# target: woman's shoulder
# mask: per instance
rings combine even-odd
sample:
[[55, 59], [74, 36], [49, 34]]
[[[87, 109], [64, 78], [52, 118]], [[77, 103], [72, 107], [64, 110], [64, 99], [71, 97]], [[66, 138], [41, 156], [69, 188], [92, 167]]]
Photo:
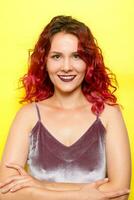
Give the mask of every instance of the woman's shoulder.
[[22, 123], [25, 123], [25, 126], [28, 126], [32, 128], [34, 126], [38, 119], [37, 113], [35, 105], [35, 102], [31, 102], [33, 103], [28, 103], [22, 106], [21, 107], [17, 112], [15, 118], [15, 120], [20, 121], [22, 121]]
[[108, 115], [113, 116], [114, 116], [120, 113], [121, 113], [121, 105], [117, 104], [118, 105], [110, 105], [105, 103], [104, 113], [106, 116], [110, 116]]
[[35, 103], [33, 101], [32, 103], [28, 103], [26, 104], [21, 106], [17, 113], [17, 115], [25, 115], [29, 116], [32, 115], [33, 112], [35, 108], [33, 107], [35, 107]]
[[48, 107], [52, 107], [49, 104], [49, 100], [42, 100], [44, 101], [34, 102], [28, 103], [22, 106], [18, 111], [16, 115], [19, 117], [26, 118], [24, 119], [28, 120], [29, 123], [31, 123], [31, 126], [34, 126], [38, 120], [39, 119], [39, 115], [40, 111], [41, 111], [48, 108]]
[[102, 118], [105, 120], [106, 124], [110, 123], [114, 118], [114, 120], [118, 120], [122, 118], [123, 118], [122, 115], [122, 110], [120, 109], [122, 109], [121, 105], [117, 104], [119, 105], [113, 105], [105, 104], [105, 107], [102, 113]]

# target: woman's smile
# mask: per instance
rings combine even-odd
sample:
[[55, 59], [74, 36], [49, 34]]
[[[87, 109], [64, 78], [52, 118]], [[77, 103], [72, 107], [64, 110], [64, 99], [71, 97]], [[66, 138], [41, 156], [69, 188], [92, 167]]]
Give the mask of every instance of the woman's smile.
[[81, 85], [85, 75], [86, 68], [86, 64], [79, 55], [78, 52], [78, 39], [75, 35], [67, 33], [61, 32], [56, 34], [55, 34], [52, 39], [50, 51], [49, 52], [47, 61], [46, 66], [48, 73], [50, 79], [53, 84], [56, 91], [65, 92], [72, 92], [76, 90], [81, 90]]
[[58, 75], [58, 77], [59, 77], [61, 81], [68, 82], [73, 81], [75, 79], [76, 75]]

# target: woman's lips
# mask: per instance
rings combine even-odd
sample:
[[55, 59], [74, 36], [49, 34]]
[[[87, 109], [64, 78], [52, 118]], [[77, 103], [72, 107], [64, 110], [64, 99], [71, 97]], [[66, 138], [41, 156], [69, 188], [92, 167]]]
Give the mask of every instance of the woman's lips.
[[58, 75], [58, 76], [60, 79], [61, 80], [65, 82], [69, 82], [73, 80], [76, 76], [77, 75]]

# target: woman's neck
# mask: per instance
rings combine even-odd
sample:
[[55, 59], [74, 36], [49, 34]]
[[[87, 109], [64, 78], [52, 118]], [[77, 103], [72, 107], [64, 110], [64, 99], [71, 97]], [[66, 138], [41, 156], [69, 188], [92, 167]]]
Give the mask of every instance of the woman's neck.
[[79, 90], [69, 93], [62, 93], [58, 91], [55, 91], [53, 96], [51, 98], [51, 102], [52, 102], [54, 106], [59, 107], [65, 109], [74, 109], [76, 108], [85, 106], [89, 104], [88, 100], [86, 98], [82, 92], [81, 90]]

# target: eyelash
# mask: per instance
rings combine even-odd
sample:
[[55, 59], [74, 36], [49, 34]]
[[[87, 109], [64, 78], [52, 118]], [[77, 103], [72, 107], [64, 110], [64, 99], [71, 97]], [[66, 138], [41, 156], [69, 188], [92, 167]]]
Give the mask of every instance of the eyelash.
[[[54, 58], [58, 59], [60, 57], [60, 55], [53, 55], [52, 58]], [[57, 58], [57, 57], [58, 57], [58, 58]]]
[[79, 54], [74, 54], [73, 56], [76, 58], [80, 58]]
[[[57, 54], [58, 55], [54, 55], [51, 57], [57, 59], [61, 56]], [[78, 58], [80, 58], [79, 54], [74, 54], [73, 57]]]

